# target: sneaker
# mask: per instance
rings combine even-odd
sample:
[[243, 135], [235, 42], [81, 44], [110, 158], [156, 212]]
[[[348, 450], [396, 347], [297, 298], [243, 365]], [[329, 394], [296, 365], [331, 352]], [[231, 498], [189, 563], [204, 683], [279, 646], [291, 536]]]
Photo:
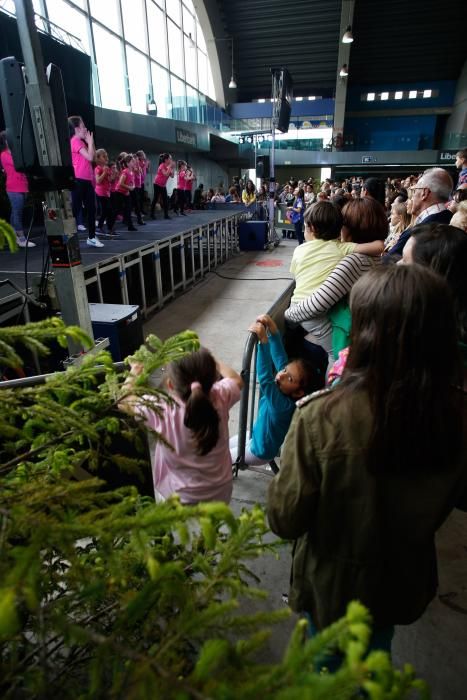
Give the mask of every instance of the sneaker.
[[88, 238], [86, 242], [88, 246], [95, 247], [104, 247], [103, 243], [96, 238]]
[[33, 241], [29, 240], [29, 241], [23, 236], [17, 238], [17, 245], [22, 248], [28, 247], [33, 248], [31, 247], [36, 247], [36, 245]]
[[83, 232], [81, 231], [85, 231], [87, 230], [85, 226], [81, 224], [80, 224], [77, 226], [77, 230]]

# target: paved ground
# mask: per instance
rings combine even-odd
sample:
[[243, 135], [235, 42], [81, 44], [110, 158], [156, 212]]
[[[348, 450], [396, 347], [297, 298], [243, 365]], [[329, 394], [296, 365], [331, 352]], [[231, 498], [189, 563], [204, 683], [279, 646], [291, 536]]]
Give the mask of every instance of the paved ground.
[[[198, 332], [203, 344], [224, 361], [239, 369], [248, 325], [259, 313], [264, 313], [287, 286], [288, 269], [295, 245], [294, 241], [284, 241], [273, 251], [241, 253], [218, 269], [218, 273], [237, 280], [224, 279], [214, 274], [208, 275], [206, 279], [170, 304], [145, 324], [145, 333], [153, 332], [164, 338], [188, 327]], [[397, 666], [409, 661], [414, 665], [418, 673], [430, 683], [433, 700], [465, 700], [467, 696], [467, 514], [456, 511], [439, 533], [437, 542], [440, 564], [440, 592], [422, 618], [414, 625], [397, 629], [393, 645], [393, 659]], [[279, 559], [269, 556], [256, 561], [254, 568], [269, 596], [267, 602], [249, 605], [250, 609], [256, 609], [261, 605], [276, 608], [283, 606], [281, 596], [288, 588], [290, 561], [290, 546], [281, 548]], [[241, 472], [235, 483], [232, 505], [236, 512], [257, 502], [264, 504], [269, 477], [251, 472]], [[264, 658], [274, 659], [279, 657], [287, 641], [293, 621], [289, 623], [276, 628]], [[237, 429], [237, 412], [233, 410], [231, 418], [231, 433]]]

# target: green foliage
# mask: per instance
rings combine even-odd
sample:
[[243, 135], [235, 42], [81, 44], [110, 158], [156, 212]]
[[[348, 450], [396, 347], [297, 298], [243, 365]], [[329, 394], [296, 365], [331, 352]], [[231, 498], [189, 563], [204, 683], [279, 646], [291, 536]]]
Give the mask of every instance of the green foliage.
[[[46, 384], [31, 389], [0, 389], [0, 432], [2, 439], [0, 470], [0, 691], [2, 698], [78, 698], [82, 700], [104, 698], [167, 700], [257, 700], [258, 696], [278, 700], [320, 700], [358, 697], [363, 690], [374, 700], [411, 698], [415, 689], [424, 697], [425, 689], [409, 667], [400, 672], [393, 669], [386, 654], [367, 652], [371, 624], [367, 610], [357, 603], [350, 604], [346, 617], [313, 639], [307, 639], [305, 620], [299, 621], [280, 664], [259, 664], [254, 656], [269, 636], [272, 625], [288, 616], [288, 609], [245, 615], [240, 601], [263, 594], [247, 563], [275, 547], [264, 538], [268, 532], [263, 511], [257, 506], [235, 518], [225, 503], [208, 503], [186, 508], [175, 497], [159, 505], [132, 486], [111, 489], [105, 481], [123, 467], [136, 475], [149, 468], [140, 426], [115, 408], [128, 389], [123, 385], [126, 374], [116, 373], [107, 352], [86, 358], [82, 365], [52, 376]], [[169, 399], [163, 392], [149, 386], [145, 378], [155, 369], [200, 346], [197, 337], [189, 331], [163, 343], [155, 337], [133, 357], [145, 367], [131, 393], [161, 402]], [[55, 321], [46, 329], [35, 324], [0, 336], [30, 348], [30, 336], [40, 343], [71, 332]], [[317, 661], [325, 650], [339, 647], [346, 660], [337, 674], [319, 673]], [[85, 468], [88, 479], [73, 478]], [[16, 348], [5, 348], [2, 353], [11, 357]], [[119, 451], [122, 443], [132, 450]]]
[[2, 219], [0, 219], [0, 249], [2, 249], [7, 245], [11, 252], [15, 252], [18, 247], [17, 245], [16, 234], [12, 226]]

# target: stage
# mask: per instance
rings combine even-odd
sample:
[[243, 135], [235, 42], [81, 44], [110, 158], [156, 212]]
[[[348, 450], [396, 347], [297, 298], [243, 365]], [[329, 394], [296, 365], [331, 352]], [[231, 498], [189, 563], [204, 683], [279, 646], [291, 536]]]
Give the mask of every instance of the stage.
[[[197, 211], [178, 217], [173, 214], [171, 219], [148, 220], [134, 232], [130, 232], [120, 223], [115, 228], [120, 234], [119, 238], [100, 237], [104, 248], [92, 248], [86, 244], [87, 233], [79, 233], [82, 262], [89, 302], [139, 305], [143, 315], [163, 306], [168, 300], [200, 279], [209, 271], [238, 251], [238, 224], [245, 217], [246, 209], [240, 205], [226, 205], [215, 210]], [[21, 290], [37, 294], [38, 285], [45, 289], [47, 276], [52, 272], [45, 230], [37, 229], [32, 232], [31, 239], [37, 247], [19, 250], [13, 254], [6, 250], [0, 251], [0, 280], [11, 280]], [[24, 297], [9, 285], [0, 287], [0, 324], [15, 317], [24, 305]], [[25, 309], [27, 320], [27, 303]]]

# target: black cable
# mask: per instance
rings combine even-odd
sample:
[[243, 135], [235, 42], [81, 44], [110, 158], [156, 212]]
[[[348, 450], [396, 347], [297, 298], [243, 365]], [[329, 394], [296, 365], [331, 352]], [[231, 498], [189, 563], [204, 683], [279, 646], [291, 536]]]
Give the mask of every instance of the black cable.
[[35, 205], [33, 202], [32, 207], [32, 212], [29, 227], [25, 238], [26, 240], [25, 253], [24, 276], [25, 286], [27, 294], [29, 292], [28, 273], [28, 254], [29, 240], [31, 233], [33, 223], [34, 219], [35, 209]]
[[214, 274], [224, 279], [236, 281], [236, 280], [241, 281], [268, 281], [283, 280], [292, 282], [295, 280], [291, 277], [289, 278], [279, 277], [272, 277], [254, 278], [250, 277], [246, 278], [240, 277], [231, 277], [223, 275], [216, 271], [210, 270], [208, 274]]

